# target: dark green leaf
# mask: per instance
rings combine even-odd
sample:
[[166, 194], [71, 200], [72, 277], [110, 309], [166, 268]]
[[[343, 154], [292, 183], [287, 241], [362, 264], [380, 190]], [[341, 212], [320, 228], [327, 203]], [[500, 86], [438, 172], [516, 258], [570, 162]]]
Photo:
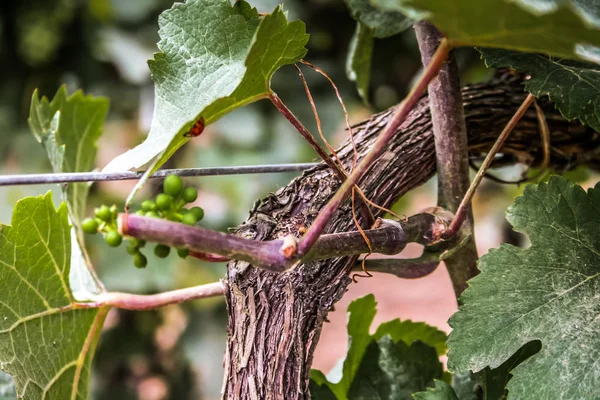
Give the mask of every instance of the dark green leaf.
[[312, 369], [310, 375], [309, 389], [311, 394], [311, 398], [315, 400], [339, 400], [328, 385], [327, 379], [321, 371]]
[[548, 95], [566, 119], [571, 120], [576, 118], [600, 132], [600, 64], [595, 64], [554, 58], [542, 55], [522, 53], [498, 49], [480, 49], [488, 67], [510, 67], [528, 74], [532, 77], [525, 82], [525, 89], [537, 97]]
[[77, 308], [69, 286], [70, 252], [71, 240], [65, 203], [56, 211], [50, 195], [42, 196], [22, 199], [17, 204], [13, 213], [11, 226], [2, 226], [0, 232], [0, 280], [7, 289], [0, 292], [0, 369], [13, 376], [18, 395], [27, 400], [52, 399], [87, 399], [89, 394], [90, 365], [95, 347], [107, 309]]
[[373, 48], [373, 30], [361, 23], [357, 23], [357, 28], [351, 40], [349, 48], [349, 52], [346, 65], [346, 72], [349, 80], [356, 83], [358, 93], [366, 104], [368, 101], [368, 95], [370, 78], [371, 64], [371, 60]]
[[[349, 317], [348, 321], [349, 349], [343, 365], [342, 379], [336, 383], [328, 382], [323, 374], [319, 371], [312, 371], [311, 376], [316, 386], [327, 386], [338, 399], [354, 398], [355, 394], [351, 386], [360, 387], [367, 391], [368, 380], [379, 379], [383, 382], [401, 373], [396, 368], [401, 361], [405, 363], [403, 368], [411, 367], [415, 370], [425, 366], [413, 364], [412, 356], [418, 353], [424, 356], [423, 361], [431, 364], [425, 372], [435, 370], [440, 367], [440, 379], [442, 375], [441, 365], [437, 356], [445, 352], [444, 344], [446, 337], [444, 333], [423, 323], [415, 323], [411, 321], [401, 321], [397, 319], [383, 324], [379, 327], [374, 335], [370, 335], [369, 330], [376, 313], [376, 303], [373, 295], [368, 295], [350, 303], [348, 310]], [[369, 375], [358, 371], [378, 359], [383, 360], [389, 356], [390, 364], [381, 364], [380, 369], [384, 369], [389, 366], [389, 370], [383, 371], [381, 377], [371, 376], [361, 384], [357, 382], [361, 375]], [[384, 391], [409, 390], [420, 383], [410, 382], [399, 388], [380, 388]], [[364, 359], [368, 346], [373, 347], [370, 362]], [[406, 360], [394, 359], [393, 354], [402, 354], [408, 357]], [[435, 356], [435, 363], [428, 356], [430, 350]], [[409, 373], [406, 377], [413, 377]], [[388, 341], [394, 345], [389, 345]]]
[[412, 25], [413, 21], [404, 16], [401, 12], [390, 10], [383, 10], [373, 7], [368, 0], [345, 0], [350, 10], [352, 17], [358, 22], [371, 29], [375, 38], [386, 38], [398, 34]]
[[[457, 397], [461, 400], [482, 400], [482, 389], [478, 378], [470, 371], [452, 374], [451, 385]], [[491, 399], [485, 399], [488, 400], [493, 400]]]
[[378, 7], [402, 12], [410, 18], [429, 20], [439, 29], [457, 46], [474, 46], [503, 48], [527, 52], [547, 54], [574, 59], [580, 59], [596, 61], [600, 59], [600, 2], [585, 0], [558, 1], [554, 0], [462, 0], [450, 1], [428, 0], [374, 0], [373, 4]]
[[413, 394], [413, 398], [417, 400], [457, 400], [459, 399], [451, 386], [445, 382], [435, 379], [435, 388], [427, 388], [426, 391]]
[[115, 159], [106, 167], [104, 171], [120, 171], [141, 167], [160, 154], [160, 158], [152, 165], [145, 177], [165, 162], [175, 151], [190, 139], [183, 134], [202, 116], [207, 125], [237, 108], [267, 97], [272, 76], [281, 66], [298, 62], [306, 53], [305, 45], [308, 40], [304, 25], [301, 21], [288, 22], [281, 6], [277, 7], [272, 14], [259, 18], [257, 11], [244, 1], [237, 1], [233, 7], [228, 0], [189, 0], [185, 3], [175, 3], [171, 9], [162, 13], [159, 20], [161, 41], [157, 44], [161, 51], [149, 63], [155, 85], [155, 107], [153, 120], [148, 137], [142, 144]]
[[382, 399], [392, 400], [411, 399], [413, 393], [423, 390], [428, 386], [433, 386], [433, 379], [441, 379], [443, 372], [443, 367], [434, 348], [418, 341], [409, 346], [402, 341], [396, 342], [387, 334], [377, 341], [372, 340], [367, 348], [356, 375], [348, 393], [348, 400], [359, 400]]
[[511, 371], [530, 357], [538, 352], [541, 346], [539, 341], [535, 341], [527, 344], [518, 350], [512, 357], [497, 368], [491, 369], [487, 367], [475, 374], [475, 378], [478, 380], [483, 392], [484, 399], [506, 399], [508, 395], [506, 388], [508, 382], [512, 377]]
[[[109, 103], [107, 98], [86, 96], [80, 91], [67, 95], [66, 87], [62, 86], [51, 101], [45, 97], [40, 98], [36, 90], [33, 94], [28, 122], [33, 134], [46, 150], [54, 171], [58, 173], [65, 172], [87, 172], [94, 169], [97, 150], [97, 142], [102, 132], [102, 127], [108, 111]], [[74, 242], [71, 260], [71, 289], [79, 300], [91, 299], [101, 291], [100, 286], [90, 271], [89, 258], [85, 256], [83, 233], [81, 229], [81, 223], [85, 216], [87, 199], [90, 185], [86, 183], [69, 183], [64, 191], [69, 211], [70, 220], [75, 228], [72, 237]]]
[[533, 244], [525, 250], [508, 245], [502, 245], [481, 258], [479, 264], [481, 274], [470, 281], [470, 285], [461, 298], [463, 304], [450, 320], [453, 330], [447, 343], [450, 349], [448, 364], [451, 370], [462, 371], [469, 369], [479, 371], [486, 367], [497, 368], [528, 342], [539, 340], [543, 346], [539, 352], [511, 371], [513, 377], [508, 384], [509, 393], [515, 398], [595, 398], [600, 384], [600, 333], [598, 318], [600, 307], [598, 292], [600, 277], [600, 187], [586, 191], [560, 177], [552, 177], [547, 184], [530, 185], [508, 210], [508, 219], [517, 231], [527, 234]]

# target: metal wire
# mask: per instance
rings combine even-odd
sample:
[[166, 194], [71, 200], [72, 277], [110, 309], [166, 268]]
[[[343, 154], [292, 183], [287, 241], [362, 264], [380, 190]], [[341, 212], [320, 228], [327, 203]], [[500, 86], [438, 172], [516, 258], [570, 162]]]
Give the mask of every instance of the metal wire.
[[[8, 175], [0, 176], [0, 186], [31, 185], [60, 183], [130, 180], [140, 179], [145, 171], [127, 171], [125, 172], [104, 173], [100, 172], [32, 174], [14, 175]], [[287, 172], [302, 171], [319, 165], [321, 163], [298, 163], [294, 164], [280, 164], [245, 166], [237, 166], [179, 169], [166, 169], [157, 171], [150, 179], [159, 178], [163, 178], [169, 175], [174, 174], [183, 177], [216, 176], [246, 174], [278, 173]]]

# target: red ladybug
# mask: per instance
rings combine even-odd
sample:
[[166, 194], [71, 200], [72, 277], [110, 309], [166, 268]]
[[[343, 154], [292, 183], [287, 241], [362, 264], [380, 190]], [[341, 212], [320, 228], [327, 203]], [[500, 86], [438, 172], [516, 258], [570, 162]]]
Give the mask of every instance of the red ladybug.
[[204, 121], [204, 117], [200, 117], [195, 123], [190, 130], [183, 135], [186, 137], [196, 137], [200, 135], [203, 131], [205, 127]]

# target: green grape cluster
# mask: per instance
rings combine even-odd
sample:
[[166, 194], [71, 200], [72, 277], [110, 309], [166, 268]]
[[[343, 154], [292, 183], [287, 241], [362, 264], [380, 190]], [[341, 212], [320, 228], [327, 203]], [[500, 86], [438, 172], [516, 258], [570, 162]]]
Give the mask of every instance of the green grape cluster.
[[116, 205], [109, 207], [107, 205], [103, 205], [95, 209], [94, 214], [95, 218], [88, 218], [82, 221], [82, 228], [85, 233], [94, 234], [99, 232], [103, 233], [107, 244], [112, 247], [117, 247], [123, 242], [123, 237], [118, 233], [116, 220], [118, 212]]
[[[189, 225], [194, 225], [204, 218], [204, 211], [201, 207], [184, 208], [186, 204], [194, 202], [197, 198], [197, 190], [192, 187], [185, 187], [181, 178], [176, 175], [168, 175], [163, 182], [163, 192], [157, 195], [154, 200], [146, 200], [142, 202], [141, 209], [136, 212], [137, 215], [164, 219]], [[117, 206], [108, 207], [104, 205], [95, 210], [95, 218], [89, 218], [83, 221], [82, 228], [86, 233], [93, 234], [99, 232], [104, 233], [107, 244], [116, 248], [122, 243], [123, 238], [117, 231], [116, 219], [117, 213]], [[139, 268], [144, 268], [147, 264], [147, 257], [140, 251], [147, 243], [143, 240], [131, 238], [127, 246], [127, 252], [133, 256], [134, 265]], [[171, 252], [170, 247], [162, 244], [157, 244], [154, 249], [154, 254], [160, 258], [166, 258]], [[186, 258], [190, 252], [185, 248], [177, 248], [177, 254], [182, 258]]]

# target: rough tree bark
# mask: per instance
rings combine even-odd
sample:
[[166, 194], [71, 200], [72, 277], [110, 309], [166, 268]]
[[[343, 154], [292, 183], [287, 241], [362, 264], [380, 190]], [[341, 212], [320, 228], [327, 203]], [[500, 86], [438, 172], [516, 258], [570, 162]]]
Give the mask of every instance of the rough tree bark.
[[[335, 302], [341, 298], [350, 282], [348, 271], [355, 262], [355, 256], [303, 264], [284, 274], [271, 273], [255, 268], [244, 262], [229, 262], [226, 294], [229, 318], [223, 397], [229, 399], [305, 399], [310, 397], [308, 390], [309, 374], [314, 350], [326, 315]], [[435, 172], [435, 155], [428, 100], [425, 95], [402, 125], [382, 156], [359, 184], [368, 197], [380, 205], [388, 207], [404, 194], [428, 180]], [[257, 240], [274, 239], [286, 234], [300, 235], [303, 226], [307, 228], [341, 183], [330, 170], [323, 165], [308, 171], [285, 187], [256, 203], [247, 221], [237, 229], [237, 234]], [[467, 87], [462, 90], [468, 132], [470, 157], [476, 159], [484, 155], [525, 97], [521, 77], [505, 74], [491, 82]], [[560, 172], [580, 164], [600, 166], [597, 156], [600, 140], [598, 134], [578, 124], [565, 121], [549, 102], [542, 100], [552, 136], [551, 166]], [[519, 124], [503, 148], [500, 163], [522, 162], [535, 166], [542, 158], [542, 145], [537, 127], [535, 111], [531, 109]], [[366, 153], [393, 111], [387, 110], [358, 125], [354, 131], [360, 159]], [[328, 225], [327, 233], [354, 230], [348, 200]], [[338, 151], [348, 170], [352, 162], [352, 146], [345, 142]]]

